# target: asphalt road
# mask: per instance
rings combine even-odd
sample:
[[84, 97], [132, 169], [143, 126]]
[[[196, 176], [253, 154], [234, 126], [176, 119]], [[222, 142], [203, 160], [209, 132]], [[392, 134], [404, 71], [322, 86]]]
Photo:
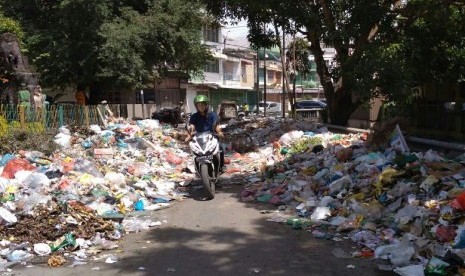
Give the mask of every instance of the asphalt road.
[[[218, 189], [216, 197], [210, 201], [203, 201], [203, 191], [201, 187], [191, 187], [192, 198], [173, 204], [170, 208], [149, 214], [154, 219], [167, 222], [160, 226], [141, 233], [126, 235], [117, 249], [102, 252], [98, 260], [93, 260], [84, 265], [68, 268], [69, 262], [59, 268], [49, 268], [43, 263], [30, 268], [19, 265], [12, 267], [11, 275], [183, 275], [319, 275], [345, 276], [349, 273], [361, 276], [376, 275], [394, 275], [394, 273], [377, 270], [377, 262], [369, 259], [339, 258], [334, 257], [332, 251], [339, 246], [346, 252], [356, 251], [350, 241], [337, 242], [311, 238], [310, 232], [303, 230], [294, 230], [288, 226], [266, 220], [272, 215], [263, 211], [276, 209], [268, 205], [241, 202], [239, 198], [242, 184], [227, 179], [222, 181], [222, 188]], [[117, 262], [110, 264], [104, 262], [110, 253], [117, 258]], [[346, 268], [353, 264], [356, 268]]]

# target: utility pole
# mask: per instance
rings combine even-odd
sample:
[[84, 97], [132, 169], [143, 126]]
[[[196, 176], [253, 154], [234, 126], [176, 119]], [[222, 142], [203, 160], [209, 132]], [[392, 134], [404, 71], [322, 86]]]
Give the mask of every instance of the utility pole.
[[[267, 56], [266, 52], [266, 48], [264, 48], [264, 97], [264, 116], [267, 117], [267, 79], [266, 62], [266, 58]], [[264, 24], [264, 34], [266, 34], [266, 24]]]
[[259, 48], [257, 48], [256, 53], [256, 87], [257, 91], [256, 98], [257, 102], [256, 107], [256, 114], [259, 115], [259, 92], [260, 94], [259, 85], [259, 65], [260, 67], [259, 60]]
[[[285, 70], [282, 70], [282, 117], [285, 118], [286, 107], [285, 102], [285, 95], [286, 97], [285, 90], [285, 78], [284, 74]], [[282, 27], [282, 36], [283, 40], [282, 49], [282, 54], [284, 57], [285, 60], [285, 36], [284, 27]], [[286, 65], [285, 61], [282, 65], [282, 66], [286, 66]]]
[[264, 115], [266, 118], [267, 114], [267, 80], [266, 61], [266, 48], [264, 48]]
[[[143, 89], [141, 87], [140, 93], [141, 97], [142, 111], [142, 118], [145, 119], [146, 119], [145, 116], [145, 108], [144, 93]], [[140, 77], [140, 80], [142, 86], [142, 77]]]
[[[293, 40], [293, 99], [294, 105], [296, 102], [296, 78], [297, 74], [296, 67], [296, 58], [295, 54], [296, 48], [296, 40], [295, 35], [294, 33]], [[295, 116], [295, 108], [293, 111]]]

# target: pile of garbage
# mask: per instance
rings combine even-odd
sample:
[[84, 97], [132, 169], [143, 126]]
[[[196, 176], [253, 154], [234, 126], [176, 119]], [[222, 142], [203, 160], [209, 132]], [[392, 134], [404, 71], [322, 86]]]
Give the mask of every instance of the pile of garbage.
[[53, 266], [63, 265], [64, 252], [72, 253], [66, 258], [73, 260], [72, 266], [83, 263], [89, 257], [101, 251], [118, 247], [117, 241], [127, 233], [140, 231], [160, 225], [164, 222], [153, 221], [147, 212], [169, 207], [171, 201], [183, 199], [187, 194], [180, 189], [193, 179], [190, 161], [189, 154], [173, 136], [177, 135], [176, 131], [153, 120], [143, 120], [134, 122], [121, 119], [107, 124], [105, 130], [94, 124], [90, 129], [79, 128], [71, 130], [63, 126], [53, 140], [61, 149], [49, 156], [39, 151], [21, 151], [3, 155], [0, 160], [0, 272], [12, 263], [26, 261], [37, 255], [48, 257], [48, 265]]
[[[465, 155], [451, 160], [432, 150], [425, 152], [410, 152], [398, 126], [384, 147], [369, 147], [367, 134], [336, 134], [308, 122], [260, 118], [252, 121], [231, 122], [225, 127], [227, 173], [243, 175], [248, 183], [240, 195], [243, 201], [268, 203], [278, 205], [278, 211], [271, 217], [271, 221], [288, 224], [295, 229], [307, 229], [313, 237], [338, 241], [349, 238], [361, 246], [356, 252], [345, 252], [337, 247], [332, 253], [337, 257], [378, 258], [388, 260], [389, 264], [380, 265], [381, 270], [393, 270], [401, 275], [447, 275], [453, 273], [465, 273]], [[131, 121], [119, 119], [106, 123], [104, 129], [95, 125], [87, 129], [79, 128], [73, 129], [61, 128], [54, 141], [61, 149], [50, 156], [38, 151], [22, 151], [3, 155], [0, 160], [0, 271], [12, 262], [25, 261], [36, 255], [46, 256], [48, 265], [59, 266], [66, 262], [64, 251], [74, 260], [72, 266], [85, 263], [89, 256], [104, 250], [118, 247], [117, 241], [127, 233], [138, 232], [164, 223], [151, 220], [146, 211], [167, 208], [172, 201], [183, 199], [187, 194], [183, 188], [194, 179], [192, 159], [183, 141], [183, 133], [152, 120]]]
[[313, 131], [291, 130], [251, 154], [255, 161], [262, 164], [255, 174], [251, 174], [241, 196], [243, 201], [270, 203], [279, 206], [278, 210], [269, 220], [284, 223], [296, 229], [307, 229], [313, 237], [338, 241], [349, 238], [360, 245], [360, 249], [350, 253], [338, 248], [333, 252], [336, 257], [358, 257], [386, 259], [390, 263], [378, 265], [381, 270], [392, 270], [401, 275], [450, 275], [456, 273], [465, 274], [465, 154], [451, 160], [432, 150], [425, 152], [410, 152], [398, 126], [382, 149], [370, 148], [366, 142], [368, 134], [334, 134], [323, 128]]

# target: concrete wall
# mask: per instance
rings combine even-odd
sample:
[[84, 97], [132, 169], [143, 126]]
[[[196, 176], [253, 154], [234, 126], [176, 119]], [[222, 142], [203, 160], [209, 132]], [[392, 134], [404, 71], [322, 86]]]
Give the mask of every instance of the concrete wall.
[[[127, 104], [128, 118], [133, 118], [137, 117], [142, 118], [150, 118], [152, 113], [153, 112], [157, 110], [156, 106], [153, 104], [145, 104], [144, 106], [141, 104]], [[143, 111], [144, 109], [145, 116], [143, 115]]]
[[[241, 87], [249, 87], [253, 88], [255, 84], [256, 80], [255, 73], [255, 67], [253, 63], [246, 62], [242, 61], [241, 63], [241, 67], [242, 74], [241, 79]], [[245, 71], [242, 71], [243, 68], [244, 69], [245, 67]]]

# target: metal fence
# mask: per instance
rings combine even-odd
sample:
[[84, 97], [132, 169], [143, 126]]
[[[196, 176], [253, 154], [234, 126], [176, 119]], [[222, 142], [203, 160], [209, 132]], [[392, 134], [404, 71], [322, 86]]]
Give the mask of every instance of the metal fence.
[[[92, 105], [86, 106], [74, 104], [55, 104], [57, 105], [46, 106], [42, 108], [35, 109], [19, 105], [0, 105], [0, 136], [15, 130], [24, 130], [30, 132], [42, 132], [48, 129], [55, 129], [64, 126], [88, 126], [93, 124], [102, 125], [102, 120], [106, 113], [104, 105]], [[116, 117], [127, 117], [127, 105], [108, 105], [108, 107]]]
[[429, 105], [415, 105], [413, 108], [411, 118], [412, 129], [416, 135], [423, 137], [429, 137], [439, 139], [443, 139], [463, 142], [465, 138], [465, 110], [461, 108], [457, 109], [447, 109], [444, 105], [434, 104]]

